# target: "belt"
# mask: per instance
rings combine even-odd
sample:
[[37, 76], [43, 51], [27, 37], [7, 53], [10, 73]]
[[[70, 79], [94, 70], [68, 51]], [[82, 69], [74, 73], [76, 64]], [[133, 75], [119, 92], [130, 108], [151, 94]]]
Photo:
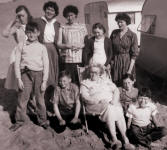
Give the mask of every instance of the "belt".
[[31, 81], [33, 81], [31, 73], [31, 71], [26, 65], [23, 70], [22, 68], [21, 70], [21, 74], [26, 74]]

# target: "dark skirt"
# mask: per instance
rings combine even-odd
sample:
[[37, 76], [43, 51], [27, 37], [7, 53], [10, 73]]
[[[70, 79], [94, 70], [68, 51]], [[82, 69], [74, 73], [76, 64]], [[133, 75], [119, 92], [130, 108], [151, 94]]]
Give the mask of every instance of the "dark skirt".
[[[127, 74], [130, 64], [130, 60], [131, 61], [129, 53], [124, 53], [126, 54], [119, 54], [114, 56], [114, 63], [112, 67], [112, 77], [113, 81], [118, 87], [122, 86], [122, 81], [123, 83], [122, 78], [123, 78], [125, 74]], [[132, 71], [132, 74], [135, 78], [135, 66]]]
[[58, 53], [56, 48], [54, 44], [52, 43], [45, 43], [45, 45], [47, 49], [49, 60], [49, 73], [48, 84], [47, 84], [48, 86], [52, 85], [56, 85], [58, 82], [59, 67], [58, 60]]

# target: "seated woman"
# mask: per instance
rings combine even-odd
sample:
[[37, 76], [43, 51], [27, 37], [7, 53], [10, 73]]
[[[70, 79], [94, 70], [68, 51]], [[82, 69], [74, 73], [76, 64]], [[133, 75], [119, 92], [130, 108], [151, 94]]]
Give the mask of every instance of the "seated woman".
[[87, 112], [88, 113], [92, 115], [98, 115], [101, 121], [106, 123], [112, 138], [112, 146], [116, 146], [118, 148], [122, 147], [122, 143], [117, 139], [116, 133], [116, 129], [115, 125], [116, 123], [124, 141], [124, 148], [127, 149], [134, 149], [134, 146], [130, 144], [128, 139], [126, 135], [126, 126], [122, 108], [120, 103], [119, 100], [119, 90], [111, 80], [106, 78], [103, 78], [104, 68], [99, 64], [93, 64], [89, 66], [89, 72], [90, 78], [82, 81], [80, 90], [82, 98], [85, 103], [85, 108]]

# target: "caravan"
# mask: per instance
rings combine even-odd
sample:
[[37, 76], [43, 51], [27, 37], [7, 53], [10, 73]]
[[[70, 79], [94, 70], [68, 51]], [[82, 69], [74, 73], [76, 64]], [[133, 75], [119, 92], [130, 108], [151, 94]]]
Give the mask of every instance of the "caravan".
[[143, 7], [142, 14], [142, 20], [140, 25], [138, 29], [141, 33], [141, 48], [140, 55], [138, 59], [137, 64], [142, 68], [148, 72], [162, 78], [166, 79], [167, 77], [167, 27], [167, 18], [166, 20], [167, 14], [167, 8], [166, 10], [167, 1], [165, 0], [146, 0]]
[[117, 13], [124, 12], [128, 13], [128, 14], [131, 18], [131, 22], [132, 22], [129, 26], [129, 28], [137, 34], [139, 42], [140, 44], [140, 32], [137, 31], [137, 27], [138, 27], [141, 21], [141, 13], [144, 2], [144, 0], [112, 0], [108, 1], [103, 1], [88, 3], [87, 6], [86, 4], [84, 9], [85, 17], [85, 22], [87, 26], [89, 34], [90, 32], [91, 34], [91, 29], [93, 24], [97, 22], [99, 22], [103, 24], [107, 31], [106, 35], [109, 37], [113, 30], [118, 28], [117, 23], [115, 20]]

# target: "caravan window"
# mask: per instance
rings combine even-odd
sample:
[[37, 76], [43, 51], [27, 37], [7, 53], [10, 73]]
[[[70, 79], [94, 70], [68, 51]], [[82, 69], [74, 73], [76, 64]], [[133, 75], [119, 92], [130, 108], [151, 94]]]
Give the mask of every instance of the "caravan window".
[[155, 25], [156, 17], [155, 15], [144, 15], [142, 18], [142, 20], [138, 28], [138, 31], [144, 32], [150, 34], [154, 34], [155, 29]]
[[85, 24], [90, 24], [90, 14], [86, 13], [85, 16]]

